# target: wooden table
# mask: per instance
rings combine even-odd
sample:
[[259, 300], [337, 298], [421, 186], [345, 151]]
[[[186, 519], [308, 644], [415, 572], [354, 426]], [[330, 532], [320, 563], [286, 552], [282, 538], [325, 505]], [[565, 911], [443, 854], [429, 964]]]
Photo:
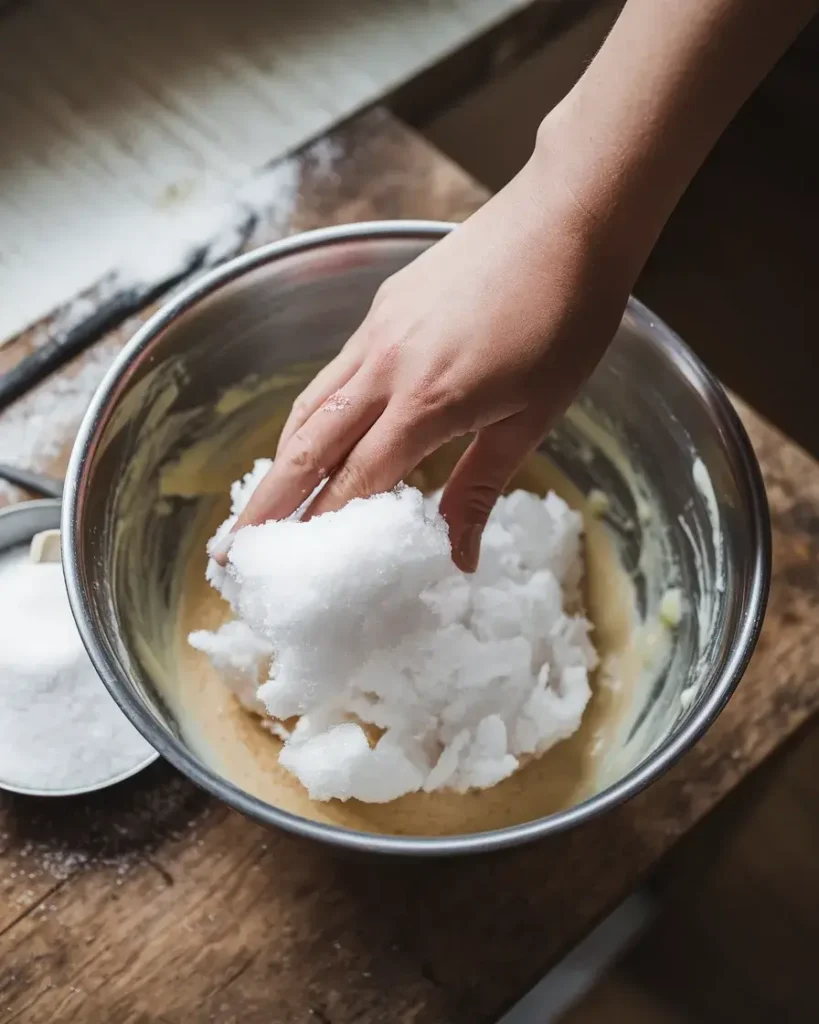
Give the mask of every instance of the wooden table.
[[[0, 794], [0, 1022], [62, 1022], [216, 1024], [373, 1024], [384, 1022], [474, 1024], [497, 1019], [560, 956], [626, 895], [668, 850], [818, 707], [819, 644], [815, 625], [819, 607], [819, 466], [749, 409], [739, 405], [765, 474], [774, 523], [774, 576], [767, 622], [757, 653], [735, 697], [706, 737], [675, 769], [630, 803], [578, 830], [533, 847], [486, 859], [403, 864], [341, 859], [327, 850], [264, 830], [212, 800], [163, 763], [109, 793], [53, 803]], [[337, 131], [332, 164], [303, 155], [301, 196], [290, 225], [291, 231], [331, 222], [387, 217], [463, 218], [486, 197], [464, 173], [382, 111], [375, 110]], [[34, 343], [32, 335], [10, 345], [0, 357], [7, 365]], [[134, 329], [129, 323], [104, 343], [114, 348]]]

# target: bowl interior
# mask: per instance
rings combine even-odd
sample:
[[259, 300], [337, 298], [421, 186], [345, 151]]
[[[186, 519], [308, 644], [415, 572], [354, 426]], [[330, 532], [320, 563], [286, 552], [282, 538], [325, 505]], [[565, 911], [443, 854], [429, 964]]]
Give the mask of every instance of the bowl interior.
[[[204, 784], [262, 820], [294, 827], [273, 808], [225, 782], [192, 745], [159, 678], [180, 671], [173, 655], [191, 563], [202, 576], [206, 532], [224, 517], [228, 484], [248, 469], [250, 458], [268, 454], [291, 400], [318, 367], [334, 355], [362, 319], [379, 284], [430, 244], [428, 234], [406, 230], [379, 236], [339, 239], [245, 261], [194, 296], [189, 294], [135, 338], [85, 424], [72, 466], [74, 513], [72, 558], [86, 626], [102, 673], [121, 705], [156, 747]], [[603, 520], [631, 583], [642, 642], [651, 646], [668, 588], [681, 588], [684, 611], [678, 627], [668, 632], [661, 657], [648, 657], [591, 790], [577, 798], [594, 801], [596, 792], [620, 798], [643, 769], [701, 729], [728, 696], [739, 662], [749, 653], [760, 608], [760, 515], [754, 465], [740, 428], [717, 386], [669, 330], [638, 303], [631, 302], [612, 346], [578, 402], [544, 445], [544, 452], [582, 495], [601, 490], [609, 498]]]

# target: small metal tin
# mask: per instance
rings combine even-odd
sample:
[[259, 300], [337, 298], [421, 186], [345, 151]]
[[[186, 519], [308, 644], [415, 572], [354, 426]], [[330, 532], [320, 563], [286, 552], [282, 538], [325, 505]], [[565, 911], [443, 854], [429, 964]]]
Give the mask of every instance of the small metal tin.
[[[61, 501], [53, 499], [43, 499], [24, 502], [0, 509], [0, 554], [16, 547], [29, 543], [36, 533], [60, 527]], [[31, 796], [55, 797], [74, 796], [97, 791], [109, 787], [134, 775], [155, 761], [159, 755], [154, 750], [149, 757], [115, 776], [93, 784], [79, 787], [43, 790], [39, 788], [22, 786], [17, 783], [9, 783], [0, 776], [0, 790]]]

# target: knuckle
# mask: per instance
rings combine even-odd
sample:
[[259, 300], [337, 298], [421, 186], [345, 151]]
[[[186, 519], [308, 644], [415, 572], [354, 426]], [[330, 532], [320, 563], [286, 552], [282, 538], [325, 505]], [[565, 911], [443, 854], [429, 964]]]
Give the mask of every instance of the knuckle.
[[363, 465], [351, 459], [341, 465], [334, 475], [333, 484], [334, 491], [346, 500], [358, 496], [368, 496], [373, 493], [370, 474]]
[[393, 294], [395, 286], [395, 280], [394, 276], [390, 276], [383, 280], [376, 290], [371, 307], [373, 309], [379, 308], [383, 303], [388, 302]]
[[343, 345], [337, 358], [342, 358], [352, 363], [359, 363], [366, 354], [371, 343], [369, 313], [357, 330], [351, 335]]
[[398, 341], [382, 339], [372, 353], [369, 362], [371, 371], [375, 376], [383, 378], [390, 378], [394, 375], [400, 356], [401, 345]]
[[469, 391], [459, 383], [436, 374], [435, 376], [424, 376], [411, 386], [407, 399], [408, 404], [415, 412], [416, 418], [422, 421], [436, 419], [454, 423], [460, 421], [468, 404]]
[[310, 403], [304, 394], [297, 397], [293, 403], [292, 408], [293, 415], [299, 418], [303, 418], [307, 416], [310, 408]]
[[499, 492], [497, 486], [487, 483], [476, 483], [470, 486], [469, 490], [464, 494], [462, 500], [464, 520], [471, 524], [481, 524], [485, 522], [492, 510], [498, 498]]
[[286, 456], [286, 464], [290, 475], [297, 476], [322, 476], [322, 470], [310, 439], [298, 432], [293, 437]]

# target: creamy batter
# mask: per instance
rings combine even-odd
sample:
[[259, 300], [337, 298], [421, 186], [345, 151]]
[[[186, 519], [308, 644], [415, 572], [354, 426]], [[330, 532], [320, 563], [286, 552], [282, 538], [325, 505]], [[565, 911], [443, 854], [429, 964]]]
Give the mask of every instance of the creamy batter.
[[[278, 807], [309, 818], [363, 830], [404, 834], [449, 834], [496, 829], [536, 818], [577, 802], [594, 791], [599, 763], [609, 745], [614, 744], [640, 668], [640, 653], [634, 646], [634, 603], [631, 581], [623, 570], [605, 527], [586, 506], [581, 494], [541, 455], [533, 455], [512, 484], [542, 494], [551, 488], [585, 514], [587, 566], [586, 601], [588, 615], [595, 625], [594, 641], [603, 663], [595, 678], [594, 693], [578, 733], [494, 788], [461, 795], [453, 793], [414, 793], [385, 805], [364, 804], [358, 801], [313, 803], [299, 784], [276, 763], [281, 741], [272, 735], [256, 716], [244, 710], [228, 691], [206, 657], [188, 646], [186, 634], [194, 628], [214, 628], [231, 616], [229, 606], [203, 581], [204, 543], [220, 518], [204, 527], [198, 557], [190, 560], [175, 643], [179, 672], [165, 682], [164, 692], [191, 746], [216, 769], [244, 789]], [[428, 491], [444, 483], [458, 450], [453, 446], [427, 460], [408, 481]]]
[[[142, 425], [139, 455], [125, 470], [120, 507], [126, 510], [118, 522], [117, 588], [127, 616], [133, 649], [175, 720], [185, 742], [197, 756], [240, 788], [281, 809], [300, 816], [357, 830], [410, 835], [445, 835], [497, 829], [537, 819], [577, 803], [606, 787], [646, 755], [678, 710], [676, 681], [663, 687], [661, 700], [648, 697], [664, 669], [675, 671], [673, 633], [659, 618], [659, 605], [669, 583], [668, 545], [657, 522], [643, 530], [638, 565], [627, 571], [621, 559], [623, 530], [613, 531], [601, 517], [613, 520], [614, 510], [592, 490], [588, 500], [543, 454], [532, 455], [510, 484], [543, 495], [551, 488], [584, 515], [586, 550], [585, 611], [595, 628], [592, 638], [602, 662], [592, 682], [593, 694], [577, 733], [493, 788], [461, 794], [443, 791], [410, 794], [388, 804], [312, 802], [298, 782], [277, 763], [280, 744], [259, 718], [241, 707], [202, 653], [191, 648], [186, 637], [194, 629], [214, 629], [231, 616], [230, 608], [204, 580], [206, 542], [226, 516], [228, 486], [259, 457], [272, 452], [292, 401], [317, 368], [301, 365], [278, 377], [253, 381], [227, 391], [213, 410], [188, 409], [168, 415], [176, 383], [170, 371], [139, 385], [118, 412], [125, 424], [139, 413]], [[152, 563], [155, 535], [180, 501], [187, 504], [168, 585], [158, 583], [170, 567]], [[443, 484], [464, 445], [455, 442], [426, 461], [408, 481], [428, 492]], [[624, 477], [633, 472], [619, 452], [603, 453]], [[192, 438], [173, 461], [165, 456], [179, 435]], [[638, 504], [644, 501], [637, 479], [627, 479], [628, 492]], [[580, 432], [599, 451], [603, 446], [583, 419]], [[157, 390], [146, 417], [140, 410], [149, 389]], [[646, 728], [646, 716], [660, 715], [663, 724]], [[644, 578], [642, 594], [635, 593], [634, 573]]]

